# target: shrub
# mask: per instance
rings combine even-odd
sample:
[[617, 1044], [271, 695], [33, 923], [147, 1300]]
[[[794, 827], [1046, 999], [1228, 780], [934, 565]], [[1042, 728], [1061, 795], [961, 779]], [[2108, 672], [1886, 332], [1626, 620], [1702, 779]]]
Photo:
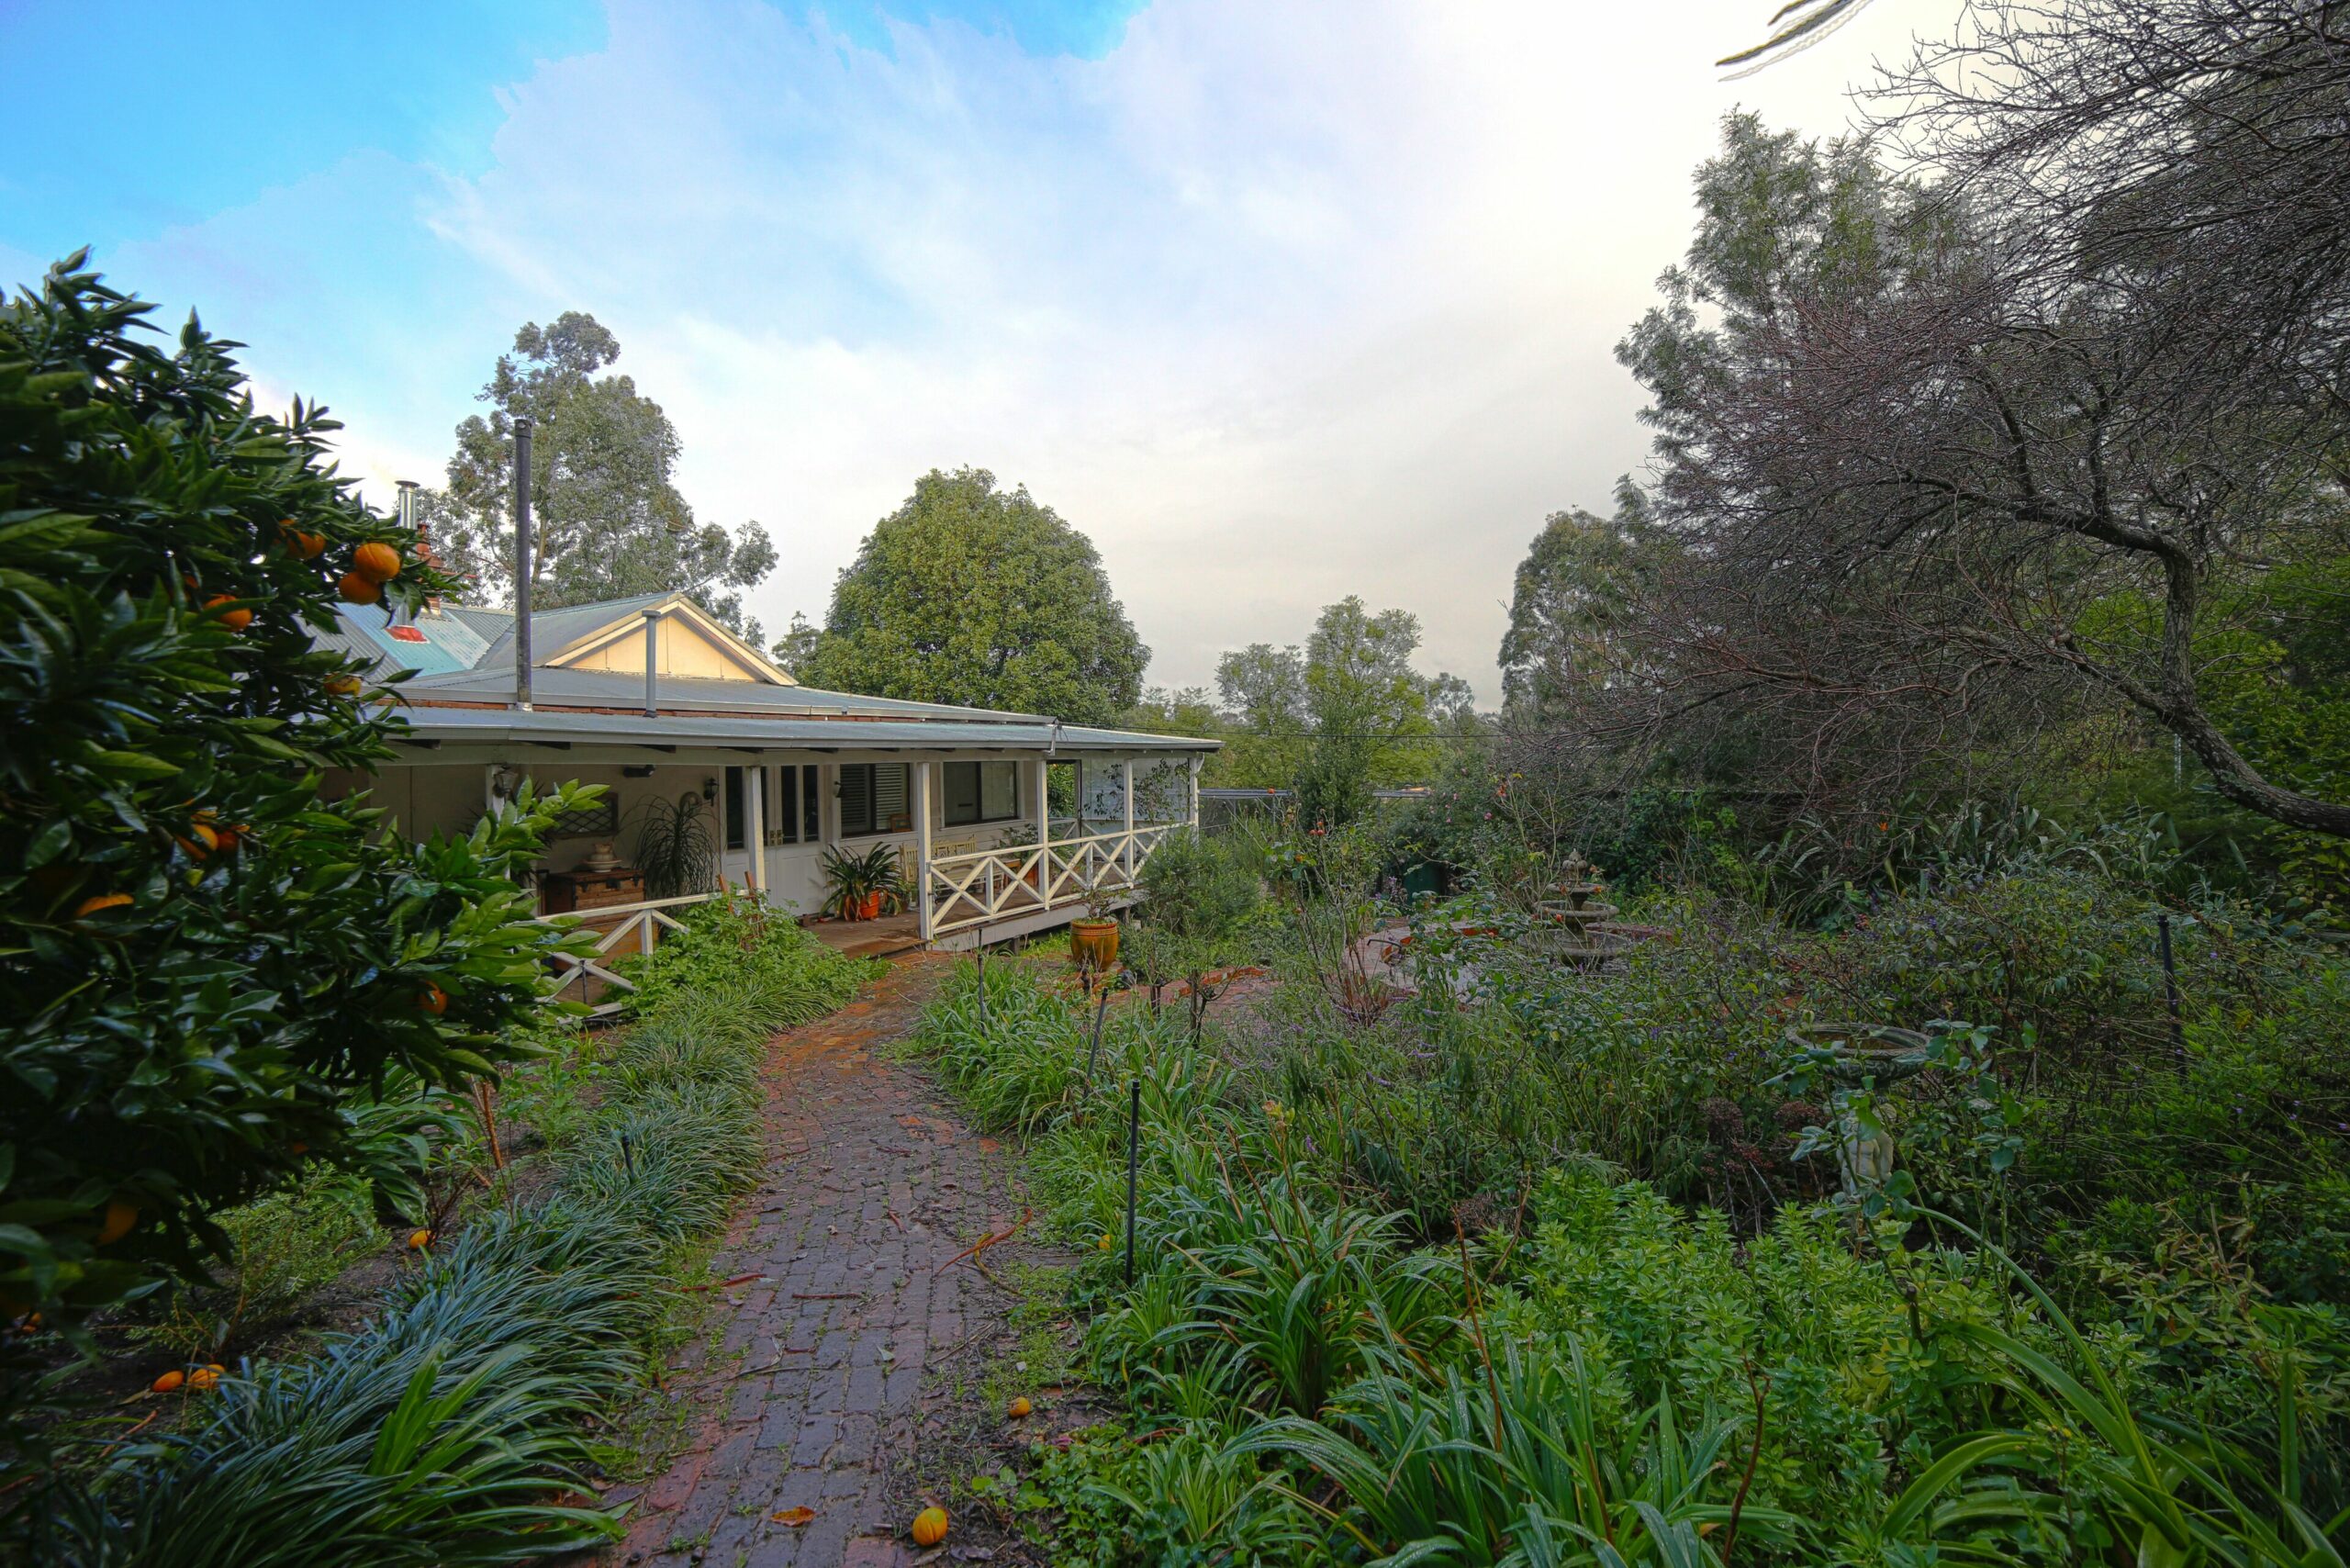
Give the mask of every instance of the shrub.
[[[1789, 977], [1785, 934], [1737, 909], [1687, 905], [1683, 941], [1603, 976], [1517, 967], [1481, 947], [1481, 980], [1342, 1029], [1306, 987], [1244, 1031], [1201, 1042], [1132, 1008], [1113, 1021], [1090, 1084], [1083, 1014], [1010, 965], [993, 967], [984, 1014], [967, 969], [926, 1016], [918, 1043], [994, 1125], [1024, 1128], [1058, 1231], [1089, 1249], [1077, 1295], [1098, 1307], [1086, 1340], [1101, 1383], [1123, 1391], [1148, 1442], [1044, 1463], [1036, 1508], [1060, 1508], [1094, 1562], [1181, 1561], [1202, 1551], [1201, 1519], [1269, 1532], [1265, 1556], [1504, 1563], [2009, 1561], [2333, 1562], [2322, 1541], [2343, 1497], [2350, 1357], [2331, 1306], [2277, 1304], [2224, 1259], [2132, 1276], [2107, 1260], [2108, 1322], [2084, 1333], [2038, 1285], [1961, 1221], [1863, 1218], [1852, 1205], [1780, 1203], [1797, 1126], [1822, 1114], [1774, 1090]], [[1690, 1146], [1688, 1196], [1706, 1196], [1733, 1157], [1768, 1160], [1774, 1187], [1729, 1212], [1683, 1209], [1592, 1156], [1614, 1148], [1662, 1168]], [[1510, 1170], [1533, 1229], [1471, 1244], [1438, 1221], [1518, 1218], [1489, 1203], [1444, 1211], [1438, 1194], [1490, 1187]], [[1107, 1086], [1131, 1078], [1141, 1086], [1137, 1277], [1123, 1271], [1126, 1100]], [[1988, 1082], [1971, 1070], [1923, 1092], [1959, 1137]], [[1399, 1188], [1421, 1195], [1415, 1226], [1361, 1201]], [[1325, 1522], [1319, 1537], [1282, 1506], [1293, 1498]], [[1970, 1062], [1991, 1036], [1964, 1033]], [[2069, 956], [2019, 954], [2044, 969]]]
[[323, 1167], [313, 1167], [291, 1186], [217, 1217], [230, 1247], [223, 1283], [181, 1286], [171, 1292], [159, 1322], [145, 1331], [146, 1337], [178, 1351], [184, 1361], [208, 1362], [222, 1360], [244, 1326], [274, 1318], [338, 1275], [377, 1238], [368, 1185]]
[[658, 982], [611, 1054], [611, 1093], [557, 1152], [558, 1192], [548, 1201], [485, 1215], [410, 1267], [367, 1325], [311, 1358], [251, 1367], [223, 1382], [176, 1433], [118, 1451], [88, 1486], [52, 1487], [54, 1508], [27, 1522], [35, 1557], [68, 1568], [127, 1565], [488, 1564], [532, 1561], [617, 1537], [618, 1518], [569, 1500], [590, 1488], [587, 1418], [607, 1413], [642, 1382], [647, 1340], [678, 1296], [669, 1274], [681, 1244], [716, 1229], [761, 1165], [759, 1061], [771, 1030], [847, 995], [873, 966], [836, 957], [785, 924], [767, 929], [740, 914], [715, 917], [664, 952]]
[[402, 605], [458, 587], [420, 557], [416, 541], [369, 511], [330, 467], [323, 411], [297, 403], [283, 421], [255, 412], [228, 344], [190, 323], [173, 350], [142, 340], [144, 307], [107, 288], [74, 257], [0, 310], [0, 1311], [66, 1327], [170, 1276], [194, 1278], [223, 1237], [207, 1216], [259, 1196], [312, 1159], [338, 1163], [354, 1153], [346, 1102], [396, 1069], [438, 1085], [478, 1079], [509, 1053], [498, 1032], [535, 1005], [542, 959], [565, 940], [539, 924], [506, 869], [535, 852], [544, 808], [504, 812], [462, 840], [411, 845], [386, 834], [364, 798], [321, 802], [320, 770], [365, 767], [386, 754], [395, 717], [329, 685], [353, 666], [311, 641], [336, 604], [335, 578], [362, 543], [389, 543], [407, 563], [383, 592]]

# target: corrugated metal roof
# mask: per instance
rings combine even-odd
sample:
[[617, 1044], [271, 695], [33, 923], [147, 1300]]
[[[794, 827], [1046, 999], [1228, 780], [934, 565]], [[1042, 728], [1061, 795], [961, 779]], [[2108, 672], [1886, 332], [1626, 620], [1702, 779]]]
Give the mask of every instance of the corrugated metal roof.
[[1059, 727], [1032, 720], [1008, 722], [868, 720], [817, 717], [782, 718], [713, 717], [682, 714], [599, 713], [576, 711], [414, 707], [403, 711], [409, 736], [418, 740], [482, 743], [508, 741], [610, 745], [758, 746], [800, 749], [884, 750], [986, 749], [1084, 751], [1199, 751], [1217, 749], [1216, 741], [1074, 726]]
[[[535, 686], [537, 661], [611, 623], [675, 597], [673, 590], [532, 612], [531, 621]], [[514, 614], [508, 610], [501, 632], [490, 639], [477, 666], [513, 663]]]
[[[1037, 750], [1052, 743], [1049, 716], [831, 691], [803, 686], [662, 676], [655, 686], [660, 718], [643, 716], [643, 683], [638, 673], [533, 666], [533, 713], [513, 711], [512, 610], [448, 604], [415, 618], [364, 606], [341, 609], [333, 631], [313, 633], [319, 646], [370, 662], [375, 679], [407, 668], [423, 672], [405, 683], [411, 728], [420, 737], [588, 739], [609, 743], [669, 744], [756, 739], [778, 745], [817, 745], [855, 749], [911, 745], [931, 748], [1004, 747]], [[543, 657], [598, 629], [673, 596], [653, 594], [533, 613], [533, 655]], [[1216, 742], [1064, 725], [1058, 743], [1066, 749], [1215, 749]], [[699, 725], [670, 738], [650, 739], [672, 724]], [[453, 702], [500, 704], [495, 709], [442, 707]], [[393, 635], [395, 628], [414, 629], [424, 641]]]
[[[779, 687], [758, 682], [661, 676], [656, 684], [656, 703], [665, 710], [825, 714], [904, 715], [992, 722], [1017, 721], [1049, 722], [1047, 716], [844, 693], [802, 686]], [[643, 681], [641, 674], [540, 666], [532, 674], [533, 700], [540, 703], [636, 709], [643, 703]], [[515, 695], [511, 668], [487, 667], [418, 678], [405, 688], [416, 700], [463, 700], [510, 702]]]
[[[313, 632], [313, 643], [349, 657], [372, 661], [371, 676], [382, 679], [403, 668], [444, 674], [467, 670], [476, 664], [486, 644], [478, 630], [468, 620], [445, 610], [429, 610], [420, 616], [372, 607], [338, 608], [337, 623], [332, 633]], [[420, 642], [401, 633], [412, 632], [420, 635]]]

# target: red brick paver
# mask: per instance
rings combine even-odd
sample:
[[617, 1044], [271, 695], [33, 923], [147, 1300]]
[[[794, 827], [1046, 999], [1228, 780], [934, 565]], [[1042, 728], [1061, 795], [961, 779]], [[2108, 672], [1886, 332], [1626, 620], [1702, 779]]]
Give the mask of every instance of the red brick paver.
[[[913, 1444], [924, 1363], [987, 1327], [993, 1294], [968, 1266], [942, 1267], [987, 1233], [1003, 1230], [1021, 1214], [1013, 1160], [956, 1117], [925, 1069], [890, 1058], [885, 1047], [908, 1035], [951, 961], [934, 955], [903, 957], [862, 1001], [773, 1042], [769, 1079], [770, 1173], [714, 1265], [717, 1277], [761, 1276], [731, 1291], [722, 1350], [705, 1378], [680, 1380], [675, 1396], [710, 1404], [699, 1439], [640, 1496], [626, 1542], [606, 1555], [607, 1563], [812, 1568], [910, 1561], [895, 1538], [907, 1521], [884, 1515], [883, 1490], [890, 1460]], [[815, 1518], [795, 1528], [772, 1516], [804, 1506]]]

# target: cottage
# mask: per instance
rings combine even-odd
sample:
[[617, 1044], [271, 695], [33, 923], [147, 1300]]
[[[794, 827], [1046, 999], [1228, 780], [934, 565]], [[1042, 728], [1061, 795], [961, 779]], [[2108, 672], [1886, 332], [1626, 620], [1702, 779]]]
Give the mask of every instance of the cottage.
[[321, 643], [371, 663], [377, 676], [416, 671], [398, 687], [408, 727], [394, 743], [399, 757], [370, 776], [330, 778], [330, 792], [367, 788], [405, 833], [461, 832], [529, 779], [603, 783], [603, 806], [560, 826], [540, 870], [546, 911], [591, 910], [608, 931], [633, 919], [645, 937], [666, 908], [701, 895], [648, 898], [632, 861], [644, 822], [689, 795], [711, 834], [716, 876], [783, 909], [811, 915], [824, 903], [826, 850], [890, 847], [910, 896], [904, 915], [859, 937], [963, 949], [1067, 924], [1094, 890], [1123, 902], [1146, 858], [1169, 832], [1198, 823], [1197, 767], [1215, 742], [1063, 725], [1046, 716], [862, 696], [807, 688], [678, 593], [536, 610], [521, 629], [513, 611], [451, 604], [413, 616], [353, 607]]

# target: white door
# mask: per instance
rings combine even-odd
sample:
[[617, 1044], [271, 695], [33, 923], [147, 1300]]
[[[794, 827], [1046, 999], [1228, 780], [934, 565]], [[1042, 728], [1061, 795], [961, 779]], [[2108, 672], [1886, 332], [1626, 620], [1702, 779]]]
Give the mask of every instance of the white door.
[[816, 914], [822, 895], [820, 771], [817, 765], [787, 764], [767, 769], [766, 819], [767, 830], [767, 862], [770, 900], [802, 916]]
[[770, 899], [799, 916], [817, 914], [823, 887], [820, 846], [811, 845], [777, 846], [768, 851]]

